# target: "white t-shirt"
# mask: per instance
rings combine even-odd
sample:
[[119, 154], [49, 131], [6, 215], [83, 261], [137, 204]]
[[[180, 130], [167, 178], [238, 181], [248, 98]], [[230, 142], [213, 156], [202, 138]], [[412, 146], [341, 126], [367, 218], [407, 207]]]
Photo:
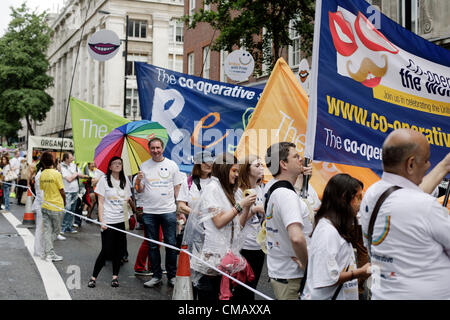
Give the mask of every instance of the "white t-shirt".
[[72, 192], [78, 192], [79, 188], [78, 179], [76, 178], [71, 182], [67, 181], [67, 178], [71, 176], [76, 172], [80, 172], [77, 167], [73, 162], [68, 165], [70, 166], [68, 166], [63, 162], [61, 162], [61, 173], [63, 177], [64, 189], [65, 193]]
[[18, 175], [19, 175], [20, 169], [20, 156], [19, 158], [13, 157], [9, 162], [11, 168], [14, 169], [15, 173]]
[[[126, 180], [126, 185], [124, 189], [120, 189], [120, 180], [116, 180], [111, 175], [111, 182], [114, 187], [110, 188], [107, 182], [106, 175], [103, 175], [100, 179], [94, 192], [104, 197], [103, 223], [108, 224], [114, 224], [124, 222], [125, 220], [123, 208], [124, 204], [131, 196], [131, 187], [127, 177]], [[128, 214], [128, 220], [130, 215], [130, 211]]]
[[[416, 185], [407, 179], [398, 175], [384, 172], [381, 180], [369, 187], [365, 194], [360, 207], [360, 219], [364, 235], [367, 237], [369, 220], [379, 196], [393, 184], [403, 188], [392, 193], [385, 201], [379, 211], [374, 227], [372, 239], [372, 266], [376, 268], [372, 276], [372, 299], [379, 300], [450, 299], [450, 219], [448, 209], [444, 208], [434, 197], [425, 193]], [[368, 240], [364, 238], [366, 246]]]
[[199, 190], [195, 182], [193, 180], [190, 190], [188, 184], [187, 179], [184, 179], [181, 186], [177, 199], [177, 201], [180, 201], [187, 202], [188, 205], [192, 210], [197, 204], [203, 191], [210, 182], [212, 178], [207, 178], [205, 179], [199, 179], [201, 190]]
[[[352, 245], [341, 237], [336, 229], [328, 219], [322, 218], [317, 225], [312, 237], [308, 253], [308, 265], [307, 278], [303, 294], [301, 299], [308, 300], [330, 300], [338, 288], [337, 282], [341, 272], [355, 270], [357, 267], [354, 252]], [[336, 299], [337, 300], [358, 300], [358, 283], [357, 278], [344, 283]]]
[[43, 170], [39, 170], [35, 177], [35, 190], [36, 196], [32, 205], [32, 211], [36, 212], [41, 209], [43, 198], [44, 193], [43, 192], [40, 188], [40, 178], [42, 171]]
[[[293, 279], [303, 277], [304, 271], [290, 257], [297, 257], [294, 251], [288, 234], [287, 227], [293, 223], [300, 223], [306, 239], [308, 240], [312, 230], [312, 226], [302, 217], [307, 217], [308, 211], [306, 204], [301, 200], [295, 192], [286, 188], [278, 188], [272, 194], [269, 200], [266, 212], [266, 231], [267, 259], [268, 273], [270, 278]], [[263, 190], [265, 195], [276, 180], [272, 179]]]
[[[243, 249], [250, 250], [261, 250], [261, 246], [257, 243], [256, 239], [258, 234], [261, 229], [261, 224], [264, 217], [257, 216], [259, 214], [254, 214], [246, 223], [242, 231], [244, 239]], [[262, 187], [258, 185], [255, 189], [257, 195], [257, 199], [255, 203], [256, 206], [264, 206], [264, 192]], [[243, 195], [243, 191], [239, 188], [235, 194], [235, 199], [237, 203], [242, 199]]]
[[170, 159], [164, 158], [164, 160], [160, 162], [156, 162], [152, 159], [145, 161], [141, 166], [141, 170], [144, 174], [144, 178], [140, 184], [144, 186], [143, 207], [144, 213], [151, 214], [162, 214], [176, 212], [176, 207], [174, 191], [174, 187], [181, 184], [183, 182], [183, 178], [179, 173], [179, 169], [176, 163]]

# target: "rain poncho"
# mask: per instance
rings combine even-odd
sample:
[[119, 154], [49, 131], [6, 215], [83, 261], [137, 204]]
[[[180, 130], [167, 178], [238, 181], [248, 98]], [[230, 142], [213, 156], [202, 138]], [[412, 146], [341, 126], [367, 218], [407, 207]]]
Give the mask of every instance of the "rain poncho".
[[202, 261], [195, 258], [190, 258], [190, 264], [192, 271], [192, 279], [194, 286], [201, 276], [206, 275], [216, 276], [221, 274], [203, 262], [204, 261], [216, 268], [221, 264], [223, 258], [230, 252], [243, 261], [243, 263], [237, 263], [235, 269], [226, 271], [229, 275], [240, 271], [246, 266], [246, 262], [239, 252], [242, 248], [243, 240], [241, 236], [241, 226], [239, 220], [239, 216], [234, 217], [227, 225], [218, 230], [214, 224], [212, 218], [223, 212], [232, 210], [233, 206], [227, 198], [221, 186], [219, 181], [216, 177], [212, 177], [210, 182], [204, 190], [200, 199], [189, 215], [184, 234], [183, 243], [188, 245], [188, 250], [195, 256], [201, 259]]

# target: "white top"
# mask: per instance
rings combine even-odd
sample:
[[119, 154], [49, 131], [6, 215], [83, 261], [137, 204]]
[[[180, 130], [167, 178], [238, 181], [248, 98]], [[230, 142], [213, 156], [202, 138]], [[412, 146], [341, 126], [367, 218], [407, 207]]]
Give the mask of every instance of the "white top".
[[[436, 199], [430, 195], [425, 193], [415, 184], [403, 177], [393, 174], [384, 172], [381, 180], [372, 185], [366, 192], [360, 207], [360, 216], [363, 232], [366, 237], [371, 214], [380, 195], [392, 185], [397, 185], [404, 188], [392, 193], [385, 201], [379, 211], [374, 227], [372, 245], [372, 264], [375, 268], [379, 267], [379, 277], [374, 271], [372, 277], [373, 286], [372, 291], [373, 299], [403, 299], [407, 300], [416, 299], [450, 299], [450, 219], [448, 210], [438, 203]], [[367, 247], [367, 238], [365, 242]]]
[[[256, 239], [258, 234], [261, 229], [261, 224], [264, 217], [257, 215], [259, 214], [254, 214], [246, 223], [242, 231], [244, 239], [243, 249], [250, 250], [261, 250], [261, 246], [257, 243]], [[255, 189], [257, 195], [257, 199], [255, 203], [256, 206], [264, 206], [264, 191], [262, 187], [258, 185]], [[243, 191], [239, 188], [235, 194], [235, 199], [237, 203], [242, 199], [243, 195]]]
[[[348, 272], [357, 268], [354, 252], [352, 245], [341, 237], [336, 229], [328, 219], [322, 218], [317, 225], [312, 237], [308, 253], [308, 265], [307, 278], [303, 294], [301, 299], [308, 300], [330, 300], [333, 296], [338, 288], [337, 282], [341, 272], [346, 271], [348, 266]], [[344, 283], [336, 299], [337, 300], [358, 300], [358, 283], [357, 278]]]
[[179, 175], [179, 169], [176, 163], [170, 159], [164, 158], [164, 160], [160, 162], [156, 162], [152, 159], [145, 161], [141, 166], [141, 170], [144, 174], [144, 178], [140, 184], [144, 186], [143, 207], [144, 213], [153, 214], [162, 214], [176, 212], [176, 206], [174, 192], [174, 187], [182, 183], [183, 180], [181, 175]]
[[[293, 279], [303, 277], [304, 271], [290, 258], [296, 256], [294, 251], [286, 228], [293, 223], [300, 223], [307, 242], [309, 238], [307, 235], [311, 234], [312, 227], [305, 218], [308, 216], [308, 210], [306, 205], [295, 192], [286, 188], [278, 188], [272, 194], [269, 200], [266, 213], [266, 233], [267, 255], [267, 263], [269, 278]], [[272, 179], [264, 188], [265, 195], [276, 179]]]
[[13, 168], [16, 174], [19, 175], [20, 169], [20, 162], [21, 160], [19, 156], [19, 158], [13, 157], [9, 162], [9, 163], [11, 167], [12, 168]]
[[[103, 175], [100, 179], [94, 192], [104, 197], [103, 223], [108, 224], [113, 224], [120, 223], [125, 221], [124, 212], [124, 203], [126, 203], [131, 196], [131, 185], [126, 177], [126, 185], [124, 189], [120, 189], [120, 180], [117, 180], [111, 176], [111, 182], [113, 186], [112, 188], [108, 186], [106, 175]], [[128, 219], [130, 218], [130, 214], [128, 211]]]
[[201, 190], [199, 190], [197, 186], [193, 180], [192, 183], [190, 190], [188, 186], [187, 178], [185, 178], [182, 183], [177, 199], [177, 201], [181, 201], [186, 202], [191, 209], [195, 207], [197, 204], [203, 191], [204, 191], [207, 185], [211, 182], [211, 178], [202, 179], [198, 179], [200, 180], [200, 184]]
[[80, 172], [75, 164], [76, 163], [71, 162], [68, 167], [67, 163], [61, 162], [61, 172], [63, 179], [64, 186], [64, 190], [66, 193], [71, 192], [78, 192], [79, 188], [78, 179], [76, 178], [71, 182], [67, 181], [67, 178], [71, 176], [76, 172]]
[[[203, 247], [201, 252], [192, 252], [215, 267], [219, 265], [222, 259], [230, 249], [233, 253], [238, 254], [241, 247], [240, 233], [241, 229], [238, 216], [236, 216], [225, 226], [220, 229], [216, 228], [212, 220], [212, 218], [221, 212], [225, 212], [232, 209], [232, 205], [226, 196], [217, 178], [212, 176], [210, 183], [203, 189], [202, 196], [200, 200], [199, 209], [200, 218], [203, 222], [204, 230], [204, 238]], [[201, 273], [206, 274], [214, 275], [218, 274], [206, 265], [200, 262], [196, 259], [191, 259], [191, 268]]]
[[43, 198], [44, 193], [43, 192], [40, 188], [40, 178], [42, 171], [43, 170], [39, 170], [35, 177], [35, 198], [32, 205], [32, 211], [37, 212], [37, 210], [41, 210], [41, 209]]

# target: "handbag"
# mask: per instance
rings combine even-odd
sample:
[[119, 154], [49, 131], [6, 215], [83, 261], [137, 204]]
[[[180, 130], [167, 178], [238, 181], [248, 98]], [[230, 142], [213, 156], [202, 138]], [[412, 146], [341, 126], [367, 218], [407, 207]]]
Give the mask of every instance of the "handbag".
[[18, 176], [14, 170], [9, 170], [6, 175], [5, 177], [5, 181], [9, 182], [10, 181], [16, 180], [18, 177]]
[[132, 215], [131, 216], [129, 220], [129, 230], [134, 230], [136, 226], [136, 219], [134, 214]]

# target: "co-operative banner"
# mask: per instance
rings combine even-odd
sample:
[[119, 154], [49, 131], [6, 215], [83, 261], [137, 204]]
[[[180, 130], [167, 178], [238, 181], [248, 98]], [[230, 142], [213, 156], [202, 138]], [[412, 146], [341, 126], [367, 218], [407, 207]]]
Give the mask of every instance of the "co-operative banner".
[[379, 12], [376, 8], [361, 0], [317, 0], [312, 68], [312, 87], [308, 120], [307, 145], [307, 155], [318, 160], [368, 167], [374, 169], [381, 169], [381, 149], [383, 141], [392, 130], [400, 128], [409, 128], [423, 133], [431, 146], [431, 161], [433, 166], [450, 151], [450, 52], [408, 31]]
[[[265, 158], [267, 148], [274, 143], [285, 141], [294, 143], [298, 152], [303, 155], [305, 148], [305, 138], [308, 110], [308, 97], [305, 91], [284, 59], [280, 58], [277, 62], [265, 87], [264, 91], [238, 146], [236, 152], [238, 160], [250, 155], [258, 155], [261, 159]], [[365, 189], [380, 179], [371, 169], [325, 162], [313, 161], [313, 174], [310, 182], [317, 193], [321, 196], [327, 182], [334, 174], [345, 172], [364, 182]], [[266, 178], [270, 179], [270, 173], [266, 170]]]
[[102, 108], [88, 103], [84, 101], [71, 97], [70, 100], [70, 105], [72, 124], [73, 139], [75, 155], [77, 162], [93, 162], [94, 160], [95, 150], [102, 138], [112, 131], [113, 129], [131, 121], [124, 118]]
[[192, 166], [194, 154], [203, 150], [207, 150], [216, 155], [226, 151], [233, 153], [239, 141], [248, 120], [256, 105], [262, 90], [214, 81], [181, 73], [140, 62], [135, 62], [141, 113], [142, 119], [158, 122], [166, 129], [170, 138], [165, 150], [165, 155], [175, 161], [185, 171]]

